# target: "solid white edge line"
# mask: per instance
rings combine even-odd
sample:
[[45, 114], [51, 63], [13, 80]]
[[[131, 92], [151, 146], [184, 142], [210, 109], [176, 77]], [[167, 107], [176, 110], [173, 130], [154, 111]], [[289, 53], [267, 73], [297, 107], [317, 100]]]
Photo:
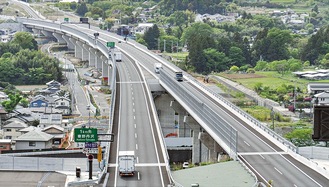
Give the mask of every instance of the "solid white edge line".
[[[118, 128], [117, 143], [116, 141], [117, 145], [117, 155], [119, 152], [119, 146], [120, 134], [121, 124], [120, 126], [121, 122], [120, 124], [121, 120], [120, 121], [121, 117], [121, 112], [120, 112], [119, 112], [118, 121]], [[117, 185], [118, 171], [118, 167], [115, 168], [115, 172], [114, 187], [118, 186]], [[121, 106], [122, 98], [120, 93], [120, 101], [119, 110], [120, 111], [121, 109], [120, 104]], [[116, 157], [116, 165], [118, 165], [118, 157]], [[122, 88], [120, 85], [120, 89]]]

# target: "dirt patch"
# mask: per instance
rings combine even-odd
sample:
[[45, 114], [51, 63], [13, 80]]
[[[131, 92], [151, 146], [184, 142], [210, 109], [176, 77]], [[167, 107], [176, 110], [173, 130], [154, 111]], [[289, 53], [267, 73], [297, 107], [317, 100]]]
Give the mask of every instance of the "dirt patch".
[[45, 88], [47, 88], [47, 86], [45, 85], [24, 85], [20, 86], [15, 86], [18, 90], [23, 91], [30, 91], [37, 90]]
[[233, 79], [242, 79], [261, 78], [266, 77], [262, 75], [252, 74], [223, 74], [223, 77], [225, 77], [232, 80]]

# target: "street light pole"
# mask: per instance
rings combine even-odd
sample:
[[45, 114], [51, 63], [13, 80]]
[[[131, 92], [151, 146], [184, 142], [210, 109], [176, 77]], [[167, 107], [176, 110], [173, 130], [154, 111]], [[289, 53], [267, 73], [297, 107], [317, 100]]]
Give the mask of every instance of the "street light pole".
[[90, 127], [90, 107], [91, 106], [87, 105], [87, 109], [89, 112], [88, 125], [89, 129]]
[[271, 112], [272, 124], [272, 128], [275, 133], [274, 122], [274, 116], [275, 114], [273, 109], [272, 107]]

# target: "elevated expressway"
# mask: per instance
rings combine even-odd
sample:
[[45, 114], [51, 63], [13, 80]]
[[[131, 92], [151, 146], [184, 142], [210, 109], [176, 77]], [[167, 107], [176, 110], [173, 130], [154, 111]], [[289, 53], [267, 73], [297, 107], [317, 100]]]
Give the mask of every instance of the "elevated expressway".
[[[118, 47], [129, 59], [124, 60], [124, 62], [119, 64], [107, 64], [111, 67], [118, 70], [121, 78], [117, 83], [120, 87], [120, 97], [126, 99], [117, 99], [120, 103], [121, 109], [118, 115], [129, 114], [124, 117], [120, 117], [120, 123], [119, 131], [126, 131], [123, 136], [128, 140], [120, 140], [117, 150], [136, 148], [136, 142], [142, 142], [138, 144], [138, 150], [143, 149], [148, 150], [148, 148], [157, 145], [156, 141], [161, 141], [161, 138], [153, 139], [152, 146], [149, 146], [150, 141], [144, 141], [146, 133], [138, 139], [134, 133], [138, 129], [134, 127], [135, 122], [140, 120], [140, 124], [150, 129], [145, 132], [151, 133], [155, 131], [153, 125], [158, 122], [155, 118], [152, 124], [152, 119], [146, 113], [151, 114], [155, 112], [149, 109], [145, 110], [142, 108], [153, 105], [147, 101], [148, 96], [146, 83], [141, 74], [137, 70], [140, 66], [150, 72], [153, 72], [153, 63], [158, 62], [163, 64], [164, 68], [159, 77], [160, 83], [186, 110], [219, 145], [234, 159], [244, 162], [257, 176], [259, 180], [265, 183], [270, 180], [274, 181], [275, 186], [293, 186], [298, 187], [303, 186], [307, 187], [312, 186], [326, 186], [329, 184], [328, 173], [310, 162], [296, 153], [297, 149], [290, 143], [286, 141], [264, 126], [256, 120], [216, 94], [201, 85], [192, 77], [184, 73], [184, 82], [177, 82], [174, 78], [174, 71], [180, 70], [178, 68], [166, 61], [151, 53], [144, 47], [130, 40], [128, 43], [121, 43]], [[107, 50], [104, 44], [108, 41], [116, 41], [123, 39], [118, 36], [92, 27], [91, 29], [84, 26], [71, 24], [63, 25], [45, 21], [20, 18], [18, 20], [23, 23], [26, 27], [44, 31], [48, 33], [53, 33], [56, 38], [60, 36], [64, 37], [75, 38], [100, 51], [106, 58]], [[154, 169], [161, 174], [161, 169], [167, 162], [165, 153], [155, 155], [157, 149], [155, 148], [148, 157], [140, 158], [140, 163], [147, 163], [143, 166], [151, 166], [142, 171], [150, 174], [151, 179], [153, 176], [149, 169], [156, 166]], [[133, 115], [134, 111], [139, 113], [143, 117], [139, 120]], [[96, 32], [100, 33], [99, 38], [97, 39], [90, 37]], [[162, 180], [158, 184], [165, 184], [168, 180], [159, 179]], [[112, 81], [115, 80], [115, 70], [112, 73]], [[133, 103], [137, 104], [137, 100], [141, 100], [135, 108]], [[136, 94], [136, 90], [143, 91]], [[148, 151], [143, 152], [143, 157]], [[136, 62], [136, 64], [130, 63], [130, 61]], [[115, 87], [111, 81], [113, 90]], [[161, 142], [158, 148], [163, 146]]]

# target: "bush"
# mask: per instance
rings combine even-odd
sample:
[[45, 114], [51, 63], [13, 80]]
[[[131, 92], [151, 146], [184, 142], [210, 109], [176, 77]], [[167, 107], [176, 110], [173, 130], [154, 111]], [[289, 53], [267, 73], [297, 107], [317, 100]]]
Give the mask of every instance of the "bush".
[[100, 91], [103, 93], [107, 94], [111, 94], [111, 90], [108, 88], [100, 88]]
[[248, 68], [246, 72], [250, 74], [254, 74], [255, 73], [255, 69], [251, 68]]

